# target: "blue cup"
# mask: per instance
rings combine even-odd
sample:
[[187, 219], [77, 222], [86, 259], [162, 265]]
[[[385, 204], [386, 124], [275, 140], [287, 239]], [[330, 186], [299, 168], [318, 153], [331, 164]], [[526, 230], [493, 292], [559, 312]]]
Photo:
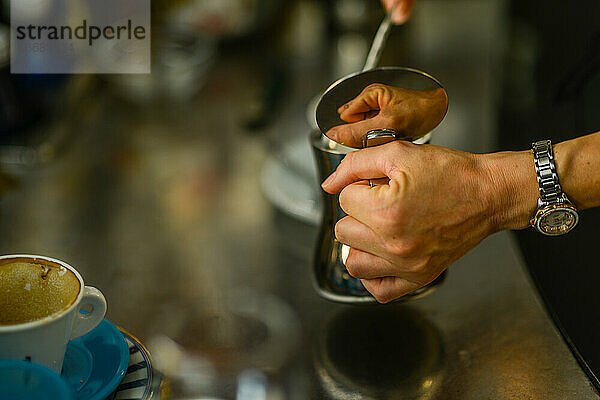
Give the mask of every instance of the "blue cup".
[[65, 380], [59, 375], [46, 367], [30, 362], [15, 360], [0, 359], [0, 400], [74, 400], [74, 393]]

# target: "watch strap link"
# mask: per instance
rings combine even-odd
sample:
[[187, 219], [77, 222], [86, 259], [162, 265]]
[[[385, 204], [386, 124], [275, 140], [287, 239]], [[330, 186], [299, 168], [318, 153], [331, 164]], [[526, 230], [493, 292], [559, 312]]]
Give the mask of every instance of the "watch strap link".
[[533, 143], [532, 147], [534, 155], [534, 162], [540, 194], [540, 205], [558, 203], [564, 201], [563, 196], [562, 189], [559, 183], [558, 175], [555, 168], [554, 156], [550, 139]]

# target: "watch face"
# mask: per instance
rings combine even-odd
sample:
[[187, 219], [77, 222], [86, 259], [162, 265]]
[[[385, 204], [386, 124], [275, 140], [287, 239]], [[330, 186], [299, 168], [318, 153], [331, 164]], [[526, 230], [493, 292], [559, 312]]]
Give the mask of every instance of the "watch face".
[[539, 218], [538, 224], [539, 230], [548, 235], [560, 235], [568, 232], [578, 223], [578, 217], [577, 212], [570, 208], [564, 208], [555, 208], [547, 211]]

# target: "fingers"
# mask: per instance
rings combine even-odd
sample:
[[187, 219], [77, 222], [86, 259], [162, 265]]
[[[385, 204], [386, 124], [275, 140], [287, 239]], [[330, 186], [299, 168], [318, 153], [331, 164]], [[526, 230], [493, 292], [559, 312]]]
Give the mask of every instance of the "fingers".
[[356, 97], [341, 107], [337, 110], [341, 119], [347, 122], [356, 122], [365, 119], [365, 113], [367, 113], [380, 110], [382, 103], [380, 97], [381, 91], [384, 90], [382, 84], [373, 84], [368, 86]]
[[393, 4], [398, 3], [394, 12], [392, 16], [392, 22], [396, 24], [402, 24], [406, 22], [410, 17], [414, 4], [414, 0], [383, 0], [386, 11], [388, 11], [392, 8]]
[[388, 202], [386, 200], [395, 194], [400, 189], [400, 183], [397, 181], [388, 181], [387, 178], [373, 180], [376, 182], [386, 182], [372, 187], [367, 181], [361, 181], [353, 183], [343, 188], [340, 194], [339, 200], [340, 206], [345, 213], [370, 226], [369, 221], [373, 221], [373, 214], [375, 210], [386, 207]]
[[368, 252], [377, 254], [378, 250], [378, 244], [381, 239], [366, 225], [360, 222], [352, 216], [346, 216], [338, 221], [335, 226], [335, 235], [338, 241], [353, 248]]
[[[357, 181], [378, 178], [390, 177], [388, 169], [391, 168], [391, 159], [397, 153], [394, 149], [404, 148], [413, 144], [396, 140], [395, 142], [371, 148], [367, 148], [352, 152], [346, 155], [336, 170], [321, 185], [324, 190], [329, 193], [338, 193], [346, 186]], [[393, 152], [388, 154], [389, 151]]]
[[379, 193], [383, 187], [371, 187], [367, 181], [360, 181], [348, 185], [341, 190], [339, 200], [340, 206], [346, 214], [353, 216], [359, 220], [363, 220], [371, 214], [371, 207], [377, 204], [378, 191]]
[[356, 278], [371, 278], [389, 276], [402, 277], [416, 282], [420, 282], [429, 279], [426, 268], [431, 260], [429, 257], [415, 257], [410, 253], [414, 250], [407, 241], [404, 245], [397, 245], [398, 252], [391, 252], [389, 246], [386, 246], [385, 239], [367, 225], [351, 216], [346, 216], [337, 222], [335, 226], [335, 235], [338, 241], [350, 247], [349, 253], [345, 263], [349, 273]]
[[386, 177], [387, 178], [378, 178], [369, 180], [369, 185], [372, 187], [384, 185], [389, 185], [390, 183], [390, 179]]
[[397, 270], [393, 264], [382, 258], [367, 252], [362, 251], [355, 248], [350, 248], [350, 252], [345, 264], [348, 272], [351, 276], [360, 279], [371, 279], [389, 276], [396, 276]]
[[422, 286], [421, 284], [412, 282], [398, 277], [382, 277], [384, 278], [362, 279], [361, 281], [363, 285], [373, 296], [379, 303], [386, 303], [412, 292]]
[[378, 115], [380, 109], [385, 106], [390, 100], [390, 91], [388, 87], [382, 84], [375, 83], [368, 86], [356, 97], [341, 107], [337, 110], [341, 119], [349, 123], [332, 128], [326, 134], [330, 139], [351, 147], [361, 147], [362, 143], [362, 139], [367, 132], [374, 129], [393, 129], [392, 122]]
[[346, 146], [357, 148], [362, 147], [362, 138], [370, 131], [376, 129], [393, 129], [392, 122], [378, 115], [372, 118], [365, 119], [361, 118], [356, 122], [340, 125], [330, 129], [326, 134], [331, 139]]

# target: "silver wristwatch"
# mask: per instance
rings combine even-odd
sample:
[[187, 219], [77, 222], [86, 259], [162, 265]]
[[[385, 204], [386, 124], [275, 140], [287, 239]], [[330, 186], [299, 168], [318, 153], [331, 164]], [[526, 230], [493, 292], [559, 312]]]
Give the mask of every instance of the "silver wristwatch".
[[537, 212], [530, 222], [533, 227], [539, 232], [545, 235], [552, 236], [557, 236], [570, 232], [577, 224], [579, 219], [577, 210], [562, 191], [556, 170], [551, 142], [550, 140], [544, 140], [532, 144], [534, 162], [540, 194]]

